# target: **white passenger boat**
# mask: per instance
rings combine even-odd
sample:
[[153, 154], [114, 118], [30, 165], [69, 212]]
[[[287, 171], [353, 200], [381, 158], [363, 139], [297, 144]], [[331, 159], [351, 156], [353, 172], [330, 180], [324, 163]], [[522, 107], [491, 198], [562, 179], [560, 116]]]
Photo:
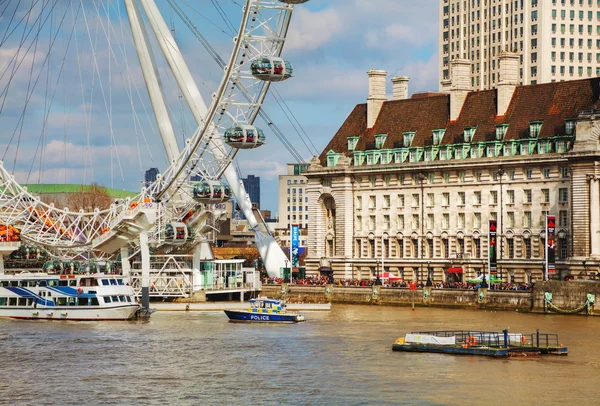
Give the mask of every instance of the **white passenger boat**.
[[7, 318], [27, 319], [83, 321], [90, 320], [127, 320], [132, 318], [140, 307], [135, 297], [131, 286], [126, 283], [123, 276], [100, 273], [88, 274], [21, 273], [14, 275], [0, 275], [0, 317]]

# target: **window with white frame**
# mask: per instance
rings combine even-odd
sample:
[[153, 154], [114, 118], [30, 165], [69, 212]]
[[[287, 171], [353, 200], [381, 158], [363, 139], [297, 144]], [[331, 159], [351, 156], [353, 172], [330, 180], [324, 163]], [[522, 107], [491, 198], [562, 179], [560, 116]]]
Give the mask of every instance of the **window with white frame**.
[[550, 178], [551, 171], [550, 168], [543, 168], [542, 174], [543, 172], [543, 177], [547, 179]]
[[405, 205], [405, 198], [403, 194], [399, 194], [398, 197], [398, 206], [399, 208], [403, 208]]
[[516, 227], [515, 226], [515, 219], [514, 212], [507, 212], [507, 227], [512, 228]]
[[443, 213], [442, 222], [442, 228], [445, 229], [449, 229], [449, 225], [450, 221], [449, 213]]
[[444, 192], [443, 194], [442, 192], [442, 205], [445, 206], [449, 206], [450, 198], [450, 194], [448, 192]]
[[514, 204], [515, 202], [515, 195], [514, 190], [508, 190], [507, 193], [508, 200], [508, 204]]
[[415, 229], [419, 229], [420, 225], [419, 224], [419, 215], [417, 214], [413, 214], [412, 217], [412, 229], [417, 230]]
[[545, 203], [549, 203], [550, 201], [550, 193], [549, 189], [542, 189], [542, 202]]
[[473, 241], [474, 245], [474, 254], [475, 258], [480, 258], [481, 256], [481, 241], [479, 238], [475, 238]]
[[566, 210], [562, 210], [560, 211], [559, 212], [559, 227], [567, 227], [568, 225], [568, 213]]
[[466, 197], [465, 192], [458, 192], [458, 205], [460, 206], [464, 206], [466, 202]]
[[528, 203], [528, 204], [532, 203], [532, 190], [530, 189], [525, 189], [524, 192], [524, 203]]
[[493, 190], [491, 191], [490, 192], [490, 203], [493, 204], [498, 204], [498, 192], [494, 190]]
[[403, 230], [405, 228], [405, 224], [404, 215], [400, 214], [402, 215], [398, 215], [398, 225], [397, 223], [398, 229]]
[[362, 196], [357, 196], [356, 206], [356, 210], [362, 210]]
[[376, 196], [369, 196], [369, 209], [375, 209], [376, 207]]
[[414, 138], [415, 134], [414, 132], [404, 132], [403, 135], [403, 143], [405, 148], [406, 148], [410, 147]]
[[528, 169], [527, 168], [525, 172], [526, 178], [527, 179], [532, 179], [533, 177], [533, 170], [529, 168]]
[[475, 191], [473, 197], [474, 195], [473, 201], [474, 205], [481, 205], [482, 199], [481, 191]]
[[528, 238], [523, 240], [524, 244], [524, 254], [526, 259], [530, 259], [532, 254], [531, 245], [531, 239]]
[[434, 215], [433, 213], [429, 213], [427, 216], [427, 229], [431, 230], [434, 229]]
[[432, 193], [428, 193], [427, 196], [427, 207], [433, 207], [434, 205], [434, 194]]
[[514, 259], [514, 239], [511, 238], [506, 240], [507, 244], [508, 252], [508, 258], [512, 259], [513, 257]]
[[420, 198], [419, 194], [413, 194], [412, 197], [412, 207], [414, 207], [416, 208], [420, 206]]
[[372, 215], [370, 216], [369, 217], [369, 231], [374, 231], [376, 227], [376, 216]]
[[475, 212], [474, 215], [473, 228], [479, 229], [480, 227], [481, 229], [481, 213], [479, 212]]
[[532, 215], [531, 211], [524, 211], [523, 220], [523, 227], [526, 228], [531, 228], [532, 226]]
[[541, 128], [543, 123], [540, 121], [533, 121], [535, 122], [530, 122], [530, 134], [530, 138], [538, 138], [539, 134], [540, 134]]
[[384, 230], [390, 230], [390, 216], [388, 215], [384, 215], [383, 218], [383, 223]]
[[384, 195], [383, 198], [383, 208], [387, 209], [390, 208], [390, 195]]
[[568, 201], [568, 188], [559, 188], [559, 202], [562, 203], [567, 203]]
[[465, 227], [465, 213], [458, 213], [457, 218], [457, 227], [460, 229], [464, 229]]

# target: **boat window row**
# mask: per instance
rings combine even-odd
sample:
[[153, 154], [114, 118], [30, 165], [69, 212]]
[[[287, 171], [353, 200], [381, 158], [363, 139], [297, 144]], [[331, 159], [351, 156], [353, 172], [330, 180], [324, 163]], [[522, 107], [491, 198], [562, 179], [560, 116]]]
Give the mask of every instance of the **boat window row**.
[[[73, 287], [80, 286], [97, 286], [97, 282], [95, 278], [89, 279], [82, 279], [80, 285], [75, 279], [63, 280], [65, 279], [57, 280], [52, 279], [50, 280], [16, 280], [8, 281], [6, 280], [0, 281], [0, 287], [46, 287], [69, 286]], [[124, 281], [121, 279], [102, 279], [101, 282], [102, 286], [120, 286], [124, 285]]]
[[121, 279], [102, 279], [101, 282], [103, 286], [116, 285], [124, 285], [124, 281]]
[[[98, 298], [95, 297], [91, 298], [77, 297], [79, 298], [71, 297], [56, 297], [52, 299], [55, 306], [99, 306]], [[20, 307], [34, 307], [35, 303], [35, 298], [15, 297], [0, 297], [0, 307], [9, 307], [13, 306]]]
[[[86, 297], [56, 297], [47, 300], [52, 300], [55, 306], [100, 306], [99, 301], [97, 297], [88, 298]], [[15, 297], [0, 297], [0, 307], [12, 306], [33, 307], [35, 303], [35, 298]], [[136, 303], [135, 299], [130, 296], [120, 295], [104, 296], [103, 299], [105, 304], [114, 303]]]
[[135, 303], [135, 301], [132, 297], [128, 296], [120, 295], [113, 295], [111, 296], [105, 296], [103, 297], [104, 301], [105, 304], [112, 303]]

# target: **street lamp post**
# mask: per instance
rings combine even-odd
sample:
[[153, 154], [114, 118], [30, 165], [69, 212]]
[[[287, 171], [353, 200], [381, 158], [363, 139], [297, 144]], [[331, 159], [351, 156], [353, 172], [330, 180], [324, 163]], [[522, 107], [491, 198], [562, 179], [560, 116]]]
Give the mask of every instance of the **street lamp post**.
[[431, 273], [431, 261], [427, 261], [427, 277], [426, 286], [432, 286]]

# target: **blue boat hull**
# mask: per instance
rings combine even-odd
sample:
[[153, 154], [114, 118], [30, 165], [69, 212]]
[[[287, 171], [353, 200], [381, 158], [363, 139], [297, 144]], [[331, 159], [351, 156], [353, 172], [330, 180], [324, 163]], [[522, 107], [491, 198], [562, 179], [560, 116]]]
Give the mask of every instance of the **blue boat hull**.
[[287, 314], [265, 313], [258, 313], [243, 311], [224, 310], [231, 322], [235, 322], [264, 323], [268, 322], [275, 323], [296, 323], [304, 320], [303, 317], [297, 314]]

